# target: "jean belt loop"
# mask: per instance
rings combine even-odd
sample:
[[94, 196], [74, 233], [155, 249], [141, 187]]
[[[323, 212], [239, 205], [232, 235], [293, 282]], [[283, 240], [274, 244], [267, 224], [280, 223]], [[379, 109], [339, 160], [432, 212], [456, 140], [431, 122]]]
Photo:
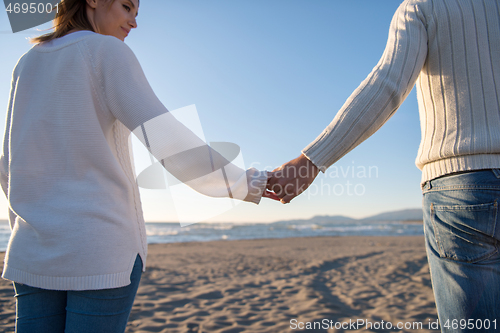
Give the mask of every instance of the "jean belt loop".
[[431, 189], [432, 188], [431, 181], [429, 180], [422, 184], [421, 189], [422, 187], [422, 191], [426, 191]]
[[493, 172], [497, 179], [500, 178], [500, 169], [492, 169], [492, 173]]

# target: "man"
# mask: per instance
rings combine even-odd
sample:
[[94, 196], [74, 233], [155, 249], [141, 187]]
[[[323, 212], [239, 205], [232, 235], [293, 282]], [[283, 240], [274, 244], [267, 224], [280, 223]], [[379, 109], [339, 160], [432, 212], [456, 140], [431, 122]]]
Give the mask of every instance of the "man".
[[[424, 197], [424, 225], [427, 251], [434, 291], [442, 332], [488, 331], [494, 331], [493, 321], [500, 318], [500, 307], [496, 304], [500, 298], [500, 226], [497, 220], [500, 190], [500, 4], [495, 0], [407, 0], [402, 3], [393, 18], [386, 48], [380, 62], [349, 98], [333, 120], [319, 136], [303, 150], [300, 156], [278, 168], [269, 180], [267, 188], [275, 192], [283, 203], [288, 203], [308, 187], [320, 171], [324, 171], [380, 128], [396, 111], [416, 83], [422, 131], [422, 139], [415, 164], [422, 170], [422, 186]], [[467, 325], [453, 325], [461, 321]]]

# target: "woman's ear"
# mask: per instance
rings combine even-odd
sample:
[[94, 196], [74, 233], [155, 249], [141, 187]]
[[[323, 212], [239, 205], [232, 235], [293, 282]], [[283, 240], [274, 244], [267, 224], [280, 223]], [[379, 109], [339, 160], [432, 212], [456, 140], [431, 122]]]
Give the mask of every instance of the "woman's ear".
[[86, 0], [87, 4], [93, 9], [94, 9], [98, 6], [97, 5], [98, 0]]

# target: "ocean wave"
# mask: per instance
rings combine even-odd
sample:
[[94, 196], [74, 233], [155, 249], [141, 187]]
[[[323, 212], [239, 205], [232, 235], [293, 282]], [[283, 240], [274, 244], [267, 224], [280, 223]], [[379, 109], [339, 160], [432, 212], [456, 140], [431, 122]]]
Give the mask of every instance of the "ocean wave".
[[[205, 242], [203, 241], [229, 240], [280, 238], [321, 236], [393, 236], [416, 235], [423, 235], [423, 229], [421, 224], [396, 223], [390, 222], [391, 223], [355, 224], [357, 223], [337, 225], [305, 224], [262, 224], [258, 223], [250, 224], [225, 223], [209, 224], [194, 224], [187, 227], [180, 227], [180, 225], [175, 223], [147, 223], [145, 227], [149, 243]], [[10, 227], [6, 224], [0, 224], [0, 251], [5, 251], [10, 235]]]

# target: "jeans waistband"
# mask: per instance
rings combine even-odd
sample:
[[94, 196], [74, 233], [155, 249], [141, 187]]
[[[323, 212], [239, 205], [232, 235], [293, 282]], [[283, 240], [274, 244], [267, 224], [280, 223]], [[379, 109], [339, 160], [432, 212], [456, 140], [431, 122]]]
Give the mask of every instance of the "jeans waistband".
[[435, 178], [424, 183], [421, 188], [422, 188], [423, 193], [433, 190], [454, 190], [475, 188], [492, 189], [500, 189], [500, 169], [483, 169], [479, 170], [474, 170], [452, 173]]

